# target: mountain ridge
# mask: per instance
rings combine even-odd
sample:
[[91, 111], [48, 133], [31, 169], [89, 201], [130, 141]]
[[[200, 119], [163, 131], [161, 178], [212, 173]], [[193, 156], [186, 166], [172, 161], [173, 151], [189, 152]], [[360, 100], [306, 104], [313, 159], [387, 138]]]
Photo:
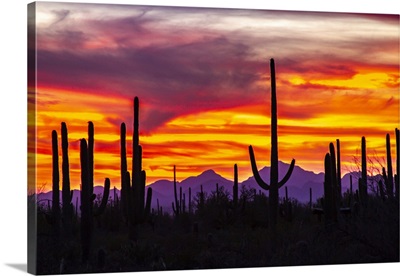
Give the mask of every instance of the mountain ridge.
[[[291, 177], [285, 185], [288, 189], [288, 193], [289, 197], [294, 198], [303, 203], [309, 202], [309, 189], [312, 188], [313, 203], [318, 198], [323, 196], [323, 189], [324, 173], [315, 173], [304, 169], [296, 165], [293, 170]], [[191, 190], [192, 200], [200, 190], [202, 185], [204, 192], [209, 193], [216, 190], [216, 184], [226, 190], [232, 195], [233, 181], [225, 178], [213, 170], [209, 169], [195, 176], [191, 176], [181, 181], [177, 181], [177, 190], [179, 195], [180, 188], [182, 188], [182, 192], [186, 194], [186, 199], [188, 200], [189, 187]], [[146, 191], [150, 186], [153, 191], [152, 207], [157, 209], [157, 198], [160, 205], [169, 210], [174, 199], [174, 190], [172, 176], [171, 180], [165, 179], [158, 180], [150, 184], [146, 185]], [[342, 180], [342, 192], [344, 193], [350, 186], [350, 175], [353, 175], [353, 192], [358, 187], [356, 178], [357, 172], [351, 172], [343, 175]], [[253, 188], [267, 194], [268, 192], [260, 188], [256, 182], [253, 175], [243, 181], [238, 183], [239, 189], [244, 186], [249, 189]], [[279, 161], [278, 165], [279, 175], [279, 179], [283, 178], [289, 168], [289, 164]], [[265, 182], [269, 182], [270, 167], [265, 166], [259, 170], [260, 175]], [[38, 194], [38, 200], [43, 202], [52, 200], [52, 191]], [[80, 191], [75, 189], [73, 195], [72, 203], [76, 206], [77, 198], [79, 205], [80, 195]], [[103, 186], [94, 186], [94, 193], [98, 195], [103, 193]], [[114, 189], [110, 189], [110, 199], [114, 201]], [[115, 193], [118, 198], [120, 198], [120, 190], [116, 188]], [[284, 196], [283, 187], [279, 196]]]

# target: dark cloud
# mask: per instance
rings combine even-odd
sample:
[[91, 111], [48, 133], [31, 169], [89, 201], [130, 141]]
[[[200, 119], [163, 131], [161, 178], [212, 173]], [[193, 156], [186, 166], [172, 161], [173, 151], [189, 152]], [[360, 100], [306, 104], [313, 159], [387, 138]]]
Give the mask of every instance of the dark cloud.
[[[277, 75], [288, 73], [310, 78], [329, 79], [349, 79], [358, 73], [359, 68], [371, 68], [371, 61], [385, 69], [394, 66], [384, 61], [361, 59], [357, 56], [351, 57], [352, 50], [344, 56], [343, 51], [353, 48], [378, 57], [384, 43], [385, 50], [391, 50], [398, 41], [360, 38], [349, 39], [347, 32], [313, 36], [297, 26], [293, 21], [309, 28], [306, 22], [324, 22], [342, 24], [354, 22], [356, 16], [348, 14], [290, 12], [206, 9], [159, 8], [142, 6], [135, 8], [131, 15], [120, 17], [90, 17], [82, 20], [82, 28], [77, 24], [68, 25], [64, 28], [52, 28], [39, 31], [38, 68], [38, 81], [46, 86], [81, 90], [107, 97], [120, 96], [131, 98], [138, 95], [141, 100], [141, 129], [146, 135], [177, 116], [247, 104], [257, 103], [267, 87], [259, 83], [268, 82], [268, 58], [275, 57], [277, 65]], [[255, 30], [238, 28], [224, 30], [214, 26], [222, 25], [225, 19], [250, 18], [272, 23], [292, 21], [293, 30], [282, 24], [275, 28], [267, 27]], [[67, 20], [72, 13], [67, 9], [56, 10], [57, 24]], [[304, 108], [292, 111], [283, 109], [284, 115], [298, 117], [311, 113]], [[297, 87], [304, 90], [322, 89], [326, 87], [307, 83]], [[260, 59], [260, 50], [265, 48], [265, 59]], [[287, 81], [280, 80], [282, 84], [294, 86]], [[393, 18], [388, 15], [387, 19], [391, 22]], [[194, 26], [193, 22], [202, 23]]]
[[39, 66], [39, 80], [49, 86], [94, 91], [100, 95], [109, 96], [112, 92], [129, 97], [139, 96], [147, 106], [144, 116], [148, 130], [155, 128], [175, 116], [200, 111], [236, 106], [255, 98], [251, 93], [256, 89], [255, 82], [260, 79], [260, 69], [264, 64], [251, 60], [249, 53], [249, 47], [242, 43], [234, 42], [222, 36], [188, 44], [165, 47], [158, 46], [116, 50], [113, 55], [103, 51], [94, 51], [90, 53], [83, 54], [79, 52], [39, 50], [38, 54]]

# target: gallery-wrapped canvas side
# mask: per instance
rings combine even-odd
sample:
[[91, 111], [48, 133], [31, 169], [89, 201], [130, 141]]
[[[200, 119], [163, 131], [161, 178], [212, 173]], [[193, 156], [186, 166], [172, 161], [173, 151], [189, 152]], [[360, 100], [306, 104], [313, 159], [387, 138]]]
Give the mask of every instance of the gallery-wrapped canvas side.
[[28, 192], [27, 201], [28, 211], [28, 238], [28, 264], [27, 268], [29, 273], [36, 274], [37, 232], [37, 196], [36, 189], [37, 185], [36, 180], [36, 105], [36, 3], [32, 3], [28, 5], [28, 52], [28, 88], [27, 86], [28, 102], [27, 104], [28, 108], [28, 130], [27, 128], [28, 138], [27, 144], [28, 150], [28, 158], [27, 162], [28, 166]]

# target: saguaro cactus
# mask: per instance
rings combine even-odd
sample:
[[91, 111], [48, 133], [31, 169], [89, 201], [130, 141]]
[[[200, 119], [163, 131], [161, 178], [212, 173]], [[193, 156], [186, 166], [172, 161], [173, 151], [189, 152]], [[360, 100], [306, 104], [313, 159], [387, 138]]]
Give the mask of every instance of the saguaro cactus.
[[337, 220], [337, 216], [339, 207], [338, 201], [339, 203], [338, 186], [338, 177], [336, 167], [336, 160], [335, 151], [333, 143], [330, 143], [329, 147], [330, 155], [331, 160], [330, 161], [331, 171], [329, 172], [331, 177], [331, 181], [330, 185], [332, 186], [332, 192], [331, 192], [333, 208], [332, 212], [333, 216], [334, 219]]
[[85, 139], [81, 139], [80, 144], [80, 151], [81, 173], [81, 235], [82, 257], [82, 261], [85, 262], [89, 259], [90, 251], [92, 236], [93, 223], [92, 212], [92, 203], [94, 199], [92, 193], [90, 193], [90, 186], [89, 175], [88, 160], [87, 143]]
[[393, 171], [392, 164], [391, 153], [390, 136], [388, 132], [386, 135], [386, 146], [387, 166], [387, 174], [383, 173], [385, 184], [387, 196], [391, 198], [393, 197]]
[[233, 204], [234, 210], [236, 210], [238, 205], [238, 168], [236, 163], [234, 166], [234, 177], [233, 194]]
[[62, 150], [62, 213], [64, 228], [68, 234], [71, 232], [71, 225], [72, 219], [73, 209], [71, 201], [72, 201], [73, 193], [70, 188], [69, 166], [68, 147], [68, 135], [66, 123], [62, 121], [61, 126]]
[[104, 211], [108, 201], [110, 189], [110, 179], [106, 177], [104, 185], [103, 196], [99, 207], [94, 212], [93, 207], [93, 202], [96, 196], [93, 194], [94, 184], [94, 151], [93, 153], [94, 145], [94, 126], [92, 122], [89, 122], [88, 127], [88, 137], [89, 145], [85, 139], [81, 139], [80, 144], [81, 179], [81, 235], [82, 257], [82, 261], [85, 262], [89, 259], [91, 246], [93, 226], [93, 216], [100, 216]]
[[122, 123], [120, 129], [120, 149], [121, 177], [121, 198], [122, 212], [126, 220], [128, 220], [128, 199], [129, 189], [130, 185], [126, 185], [127, 160], [126, 153], [126, 128], [125, 123]]
[[58, 144], [58, 140], [57, 133], [54, 129], [52, 132], [52, 214], [54, 221], [54, 229], [57, 236], [59, 234], [60, 220], [60, 209], [59, 186], [59, 163]]
[[278, 213], [279, 195], [279, 190], [289, 179], [292, 173], [295, 163], [294, 158], [291, 163], [288, 171], [284, 178], [280, 181], [278, 181], [278, 144], [277, 121], [277, 104], [276, 91], [275, 70], [275, 66], [274, 61], [272, 58], [270, 61], [271, 79], [271, 161], [270, 180], [270, 184], [267, 184], [260, 176], [258, 171], [254, 154], [253, 149], [251, 145], [249, 147], [249, 152], [252, 169], [254, 177], [259, 186], [265, 190], [269, 190], [269, 217], [271, 226], [274, 227], [276, 226]]
[[359, 179], [359, 194], [360, 200], [362, 205], [366, 205], [368, 198], [368, 194], [367, 189], [368, 191], [367, 180], [367, 167], [366, 148], [366, 140], [364, 136], [362, 137], [361, 162], [361, 179]]
[[175, 164], [173, 168], [174, 180], [174, 193], [175, 205], [173, 202], [172, 205], [173, 211], [175, 215], [175, 216], [179, 216], [181, 209], [181, 200], [182, 199], [178, 200], [177, 192], [176, 177], [176, 168]]
[[337, 181], [338, 197], [338, 201], [339, 205], [340, 205], [342, 198], [342, 191], [341, 174], [341, 163], [340, 146], [340, 140], [338, 139], [336, 139], [336, 143], [337, 159], [337, 170], [336, 168], [337, 174]]
[[333, 180], [334, 179], [334, 175], [332, 169], [335, 165], [332, 165], [332, 157], [328, 152], [325, 156], [324, 165], [325, 170], [324, 181], [324, 204], [323, 204], [325, 219], [327, 223], [329, 223], [333, 221], [335, 217], [335, 208], [336, 208], [334, 200], [335, 200], [334, 195], [335, 188]]
[[121, 124], [121, 187], [122, 193], [121, 197], [123, 202], [124, 210], [129, 226], [131, 239], [136, 239], [137, 235], [136, 226], [145, 221], [151, 206], [152, 191], [149, 187], [147, 194], [147, 201], [145, 205], [145, 192], [146, 174], [144, 170], [142, 170], [142, 148], [139, 144], [139, 99], [135, 96], [134, 103], [134, 112], [133, 135], [132, 180], [131, 181], [131, 176], [127, 170], [126, 161], [126, 139], [125, 141], [126, 131], [125, 124]]
[[94, 125], [90, 120], [88, 123], [88, 169], [90, 189], [90, 193], [93, 194], [94, 180]]

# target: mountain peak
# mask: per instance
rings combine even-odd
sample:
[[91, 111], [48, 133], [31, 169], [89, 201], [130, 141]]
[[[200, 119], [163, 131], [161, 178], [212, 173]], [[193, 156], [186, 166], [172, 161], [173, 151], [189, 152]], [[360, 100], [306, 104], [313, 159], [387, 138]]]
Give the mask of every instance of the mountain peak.
[[200, 174], [216, 174], [216, 173], [213, 169], [209, 169], [204, 171]]
[[210, 169], [208, 170], [207, 170], [203, 172], [198, 176], [201, 177], [205, 177], [209, 178], [210, 177], [219, 177], [221, 176], [214, 171], [215, 170]]

